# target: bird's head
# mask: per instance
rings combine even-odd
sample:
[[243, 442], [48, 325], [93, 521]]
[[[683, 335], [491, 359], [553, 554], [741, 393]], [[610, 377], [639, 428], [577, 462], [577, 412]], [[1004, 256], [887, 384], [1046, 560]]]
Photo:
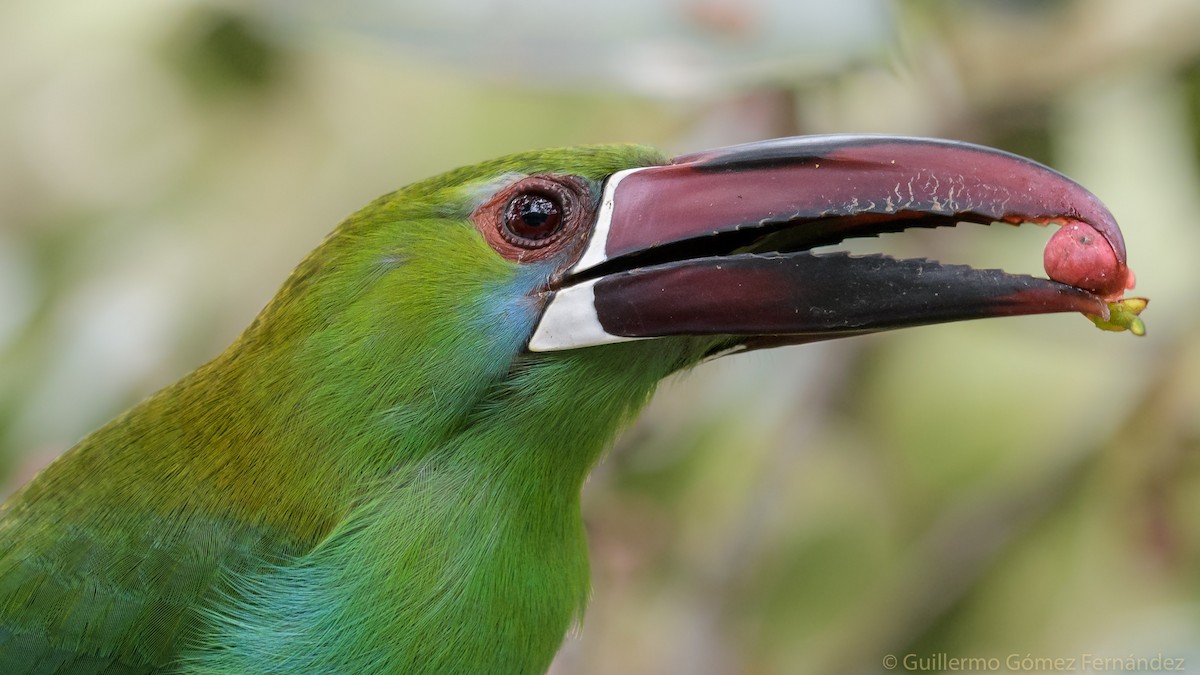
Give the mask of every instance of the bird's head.
[[[595, 414], [610, 429], [667, 374], [718, 354], [963, 319], [1051, 312], [1099, 313], [1126, 287], [1125, 249], [1114, 219], [1092, 194], [1055, 171], [1014, 155], [964, 143], [892, 137], [840, 136], [779, 139], [669, 159], [640, 146], [603, 146], [523, 153], [451, 172], [384, 196], [349, 219], [301, 265], [244, 341], [261, 345], [288, 345], [290, 363], [308, 363], [319, 372], [308, 396], [351, 397], [343, 407], [398, 424], [458, 430], [494, 410], [556, 424]], [[930, 261], [815, 253], [813, 249], [850, 239], [957, 222], [1084, 223], [1100, 235], [1107, 257], [1082, 288], [1050, 280]]]

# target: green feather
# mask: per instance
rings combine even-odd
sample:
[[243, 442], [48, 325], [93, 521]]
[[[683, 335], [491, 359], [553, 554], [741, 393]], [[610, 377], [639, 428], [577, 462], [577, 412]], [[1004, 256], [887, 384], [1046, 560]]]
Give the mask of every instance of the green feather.
[[579, 487], [618, 427], [644, 403], [661, 377], [697, 362], [714, 341], [683, 338], [544, 354], [523, 351], [539, 309], [528, 294], [551, 274], [550, 263], [519, 265], [494, 254], [466, 215], [516, 176], [545, 172], [581, 176], [597, 195], [602, 178], [620, 169], [664, 162], [653, 150], [634, 146], [602, 146], [521, 154], [454, 171], [384, 196], [348, 219], [302, 262], [253, 324], [223, 354], [82, 440], [3, 506], [0, 521], [0, 673], [27, 673], [536, 673], [544, 671], [587, 598], [587, 554], [579, 507]]

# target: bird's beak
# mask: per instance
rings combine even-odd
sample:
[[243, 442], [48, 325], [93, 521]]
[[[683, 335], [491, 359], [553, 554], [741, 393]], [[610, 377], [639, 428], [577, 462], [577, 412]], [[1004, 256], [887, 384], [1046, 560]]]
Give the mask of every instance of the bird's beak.
[[553, 289], [528, 348], [533, 351], [554, 351], [628, 340], [678, 335], [744, 335], [732, 343], [749, 348], [810, 341], [902, 327], [995, 316], [1066, 312], [1108, 315], [1104, 294], [1050, 280], [922, 260], [900, 260], [881, 255], [817, 254], [812, 249], [855, 238], [964, 221], [980, 223], [1086, 223], [1104, 237], [1122, 281], [1126, 272], [1124, 243], [1114, 218], [1095, 196], [1066, 177], [1030, 160], [984, 147], [940, 140], [869, 136], [830, 136], [780, 139], [683, 156], [668, 165], [625, 170], [608, 178], [588, 244]]

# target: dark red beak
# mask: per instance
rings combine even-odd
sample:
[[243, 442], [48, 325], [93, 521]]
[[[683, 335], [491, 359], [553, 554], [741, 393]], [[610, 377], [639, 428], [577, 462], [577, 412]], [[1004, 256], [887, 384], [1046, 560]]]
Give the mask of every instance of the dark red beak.
[[959, 222], [1085, 223], [1102, 236], [1116, 263], [1110, 273], [1122, 283], [1127, 273], [1124, 242], [1113, 217], [1094, 195], [1063, 175], [1033, 161], [1004, 152], [960, 142], [899, 137], [835, 136], [786, 138], [682, 156], [668, 165], [625, 170], [608, 178], [589, 244], [546, 304], [529, 349], [551, 351], [633, 339], [678, 335], [745, 336], [734, 342], [750, 347], [803, 342], [901, 327], [978, 318], [1056, 312], [1107, 313], [1105, 300], [1096, 292], [1045, 279], [924, 260], [899, 260], [880, 255], [815, 254], [812, 249], [848, 239]]

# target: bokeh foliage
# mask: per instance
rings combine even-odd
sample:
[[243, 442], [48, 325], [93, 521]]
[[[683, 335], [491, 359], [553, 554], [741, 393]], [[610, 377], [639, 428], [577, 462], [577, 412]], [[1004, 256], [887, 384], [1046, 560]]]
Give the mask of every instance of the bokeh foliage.
[[[297, 260], [346, 214], [382, 192], [445, 169], [528, 147], [633, 140], [679, 151], [791, 133], [882, 132], [957, 137], [1029, 154], [1074, 176], [1107, 202], [1124, 227], [1140, 292], [1151, 297], [1146, 339], [1102, 333], [1078, 316], [1033, 317], [939, 327], [728, 358], [670, 381], [587, 484], [584, 505], [592, 542], [595, 597], [581, 632], [570, 638], [553, 670], [557, 673], [852, 673], [881, 671], [885, 655], [1080, 657], [1082, 653], [1181, 657], [1200, 668], [1200, 358], [1194, 265], [1200, 232], [1200, 5], [1190, 0], [859, 4], [885, 31], [849, 34], [808, 54], [801, 43], [760, 51], [767, 35], [804, 34], [792, 13], [773, 21], [778, 2], [682, 1], [638, 17], [639, 51], [592, 36], [580, 55], [555, 35], [548, 56], [502, 12], [480, 36], [448, 30], [439, 52], [382, 22], [267, 4], [112, 2], [99, 6], [17, 0], [0, 11], [0, 287], [0, 469], [14, 487], [92, 428], [217, 353], [255, 315]], [[868, 243], [899, 253], [1037, 272], [1045, 230], [965, 227]], [[699, 65], [675, 56], [708, 45], [722, 57]], [[505, 3], [452, 3], [464, 12], [495, 11]], [[535, 65], [556, 58], [549, 75]]]

